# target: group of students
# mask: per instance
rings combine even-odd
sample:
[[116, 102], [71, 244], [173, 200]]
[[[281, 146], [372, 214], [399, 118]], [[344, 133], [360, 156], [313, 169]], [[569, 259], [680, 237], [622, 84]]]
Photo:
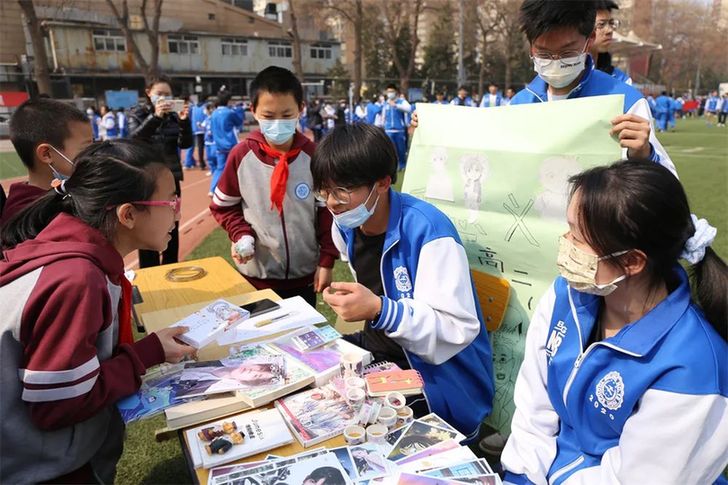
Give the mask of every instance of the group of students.
[[92, 129], [94, 140], [103, 140], [119, 138], [126, 138], [129, 134], [128, 118], [127, 114], [123, 108], [115, 110], [110, 109], [106, 105], [102, 105], [98, 114], [94, 107], [86, 108], [86, 114]]
[[[612, 132], [624, 149], [623, 161], [594, 168], [572, 177], [567, 219], [569, 227], [554, 258], [560, 275], [540, 301], [528, 330], [525, 357], [515, 387], [516, 410], [502, 460], [506, 483], [713, 483], [728, 463], [728, 266], [710, 247], [717, 230], [692, 214], [670, 159], [651, 131], [648, 102], [631, 86], [592, 67], [590, 52], [597, 9], [594, 1], [523, 0], [520, 23], [530, 45], [537, 77], [511, 101], [520, 104], [608, 94], [624, 94], [624, 114], [612, 120]], [[112, 483], [123, 442], [123, 425], [113, 403], [138, 389], [145, 370], [162, 362], [176, 362], [195, 351], [174, 339], [184, 328], [165, 329], [133, 342], [131, 330], [131, 284], [124, 278], [123, 257], [134, 250], [164, 251], [179, 218], [180, 200], [177, 174], [164, 154], [137, 138], [92, 143], [88, 125], [69, 110], [49, 113], [58, 102], [31, 100], [11, 124], [12, 141], [28, 169], [34, 192], [2, 222], [0, 273], [0, 372], [4, 392], [0, 395], [0, 478], [7, 483], [51, 482]], [[494, 392], [491, 347], [463, 245], [454, 224], [432, 204], [394, 190], [400, 159], [389, 132], [367, 123], [337, 126], [317, 146], [296, 130], [304, 104], [301, 84], [289, 70], [269, 66], [251, 84], [251, 110], [261, 128], [231, 147], [210, 205], [211, 213], [229, 235], [236, 268], [257, 288], [273, 288], [281, 297], [299, 295], [314, 303], [317, 291], [344, 321], [367, 321], [363, 331], [346, 338], [371, 351], [375, 358], [418, 370], [425, 381], [424, 394], [410, 399], [418, 412], [435, 412], [472, 440], [491, 410]], [[173, 131], [153, 97], [170, 86], [152, 86], [147, 93], [154, 108], [142, 121], [150, 131], [171, 141]], [[347, 261], [356, 282], [333, 282], [332, 267], [337, 256]], [[177, 118], [176, 143], [190, 145], [187, 112]], [[54, 127], [39, 136], [30, 115]], [[694, 297], [688, 274], [678, 262], [684, 260], [694, 279]]]

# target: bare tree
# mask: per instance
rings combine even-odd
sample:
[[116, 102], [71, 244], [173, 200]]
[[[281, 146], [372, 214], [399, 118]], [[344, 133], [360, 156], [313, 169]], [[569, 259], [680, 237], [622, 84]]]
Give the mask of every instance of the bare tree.
[[484, 90], [484, 84], [488, 65], [486, 58], [488, 52], [487, 48], [493, 34], [503, 22], [503, 17], [499, 3], [487, 0], [476, 0], [475, 11], [475, 16], [478, 29], [481, 39], [481, 58], [478, 83], [478, 92], [482, 97]]
[[128, 0], [121, 0], [121, 11], [117, 8], [118, 0], [105, 0], [117, 21], [126, 39], [127, 44], [131, 50], [139, 66], [144, 73], [146, 79], [149, 80], [159, 74], [159, 25], [163, 2], [165, 0], [152, 0], [152, 21], [151, 26], [147, 15], [147, 10], [148, 0], [141, 0], [140, 14], [143, 24], [145, 34], [146, 33], [151, 49], [151, 55], [148, 61], [144, 58], [139, 47], [134, 38], [132, 29], [130, 23], [130, 18]]
[[295, 74], [302, 83], [304, 80], [304, 74], [302, 66], [301, 43], [298, 27], [298, 22], [295, 11], [295, 4], [294, 0], [288, 0], [291, 27], [288, 33], [292, 37], [293, 49], [293, 55], [292, 62]]
[[380, 0], [379, 4], [381, 13], [385, 21], [384, 36], [393, 49], [399, 44], [402, 39], [403, 34], [409, 34], [408, 43], [409, 50], [404, 60], [395, 52], [392, 58], [400, 78], [400, 91], [406, 93], [409, 87], [409, 82], [414, 73], [416, 52], [419, 44], [418, 28], [419, 20], [424, 8], [424, 0]]
[[29, 32], [34, 53], [34, 71], [39, 93], [51, 95], [51, 83], [48, 65], [48, 59], [45, 47], [45, 42], [39, 21], [36, 14], [34, 5], [32, 0], [18, 0], [19, 6], [21, 7], [26, 25]]
[[359, 97], [361, 93], [362, 81], [362, 72], [363, 56], [362, 52], [364, 23], [363, 0], [323, 0], [323, 5], [330, 13], [351, 24], [354, 35], [354, 45], [353, 88], [354, 96]]

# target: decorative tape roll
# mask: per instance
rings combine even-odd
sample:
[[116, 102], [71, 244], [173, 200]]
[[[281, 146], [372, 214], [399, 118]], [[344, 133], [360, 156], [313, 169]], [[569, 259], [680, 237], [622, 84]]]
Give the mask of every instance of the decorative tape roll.
[[204, 268], [196, 266], [184, 266], [186, 267], [181, 267], [170, 270], [165, 274], [165, 279], [172, 282], [186, 282], [200, 279], [206, 276], [207, 272]]
[[348, 445], [356, 445], [360, 444], [364, 442], [366, 438], [366, 430], [361, 426], [356, 425], [352, 425], [344, 428], [344, 436], [345, 440]]

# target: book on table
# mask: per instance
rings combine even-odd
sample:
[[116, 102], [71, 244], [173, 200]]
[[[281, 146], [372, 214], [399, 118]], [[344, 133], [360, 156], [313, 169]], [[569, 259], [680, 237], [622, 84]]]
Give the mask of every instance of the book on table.
[[399, 392], [406, 396], [415, 395], [422, 393], [424, 383], [418, 371], [411, 369], [405, 370], [374, 372], [366, 375], [365, 378], [368, 394], [374, 397], [386, 396], [389, 392]]
[[208, 468], [244, 458], [288, 444], [295, 441], [283, 418], [276, 409], [269, 409], [249, 412], [232, 416], [190, 429], [185, 432], [189, 444], [191, 458], [196, 469], [201, 467]]
[[323, 387], [301, 392], [276, 401], [275, 406], [280, 412], [288, 426], [303, 447], [306, 448], [336, 436], [343, 434], [343, 430], [356, 420], [356, 412], [347, 404], [342, 387], [331, 383]]

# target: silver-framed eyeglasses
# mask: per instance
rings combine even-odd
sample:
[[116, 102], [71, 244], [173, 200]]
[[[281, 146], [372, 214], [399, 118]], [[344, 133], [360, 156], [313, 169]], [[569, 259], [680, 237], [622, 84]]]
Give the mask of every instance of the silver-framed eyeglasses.
[[346, 205], [351, 202], [351, 194], [354, 190], [350, 188], [340, 187], [334, 187], [332, 188], [324, 188], [320, 189], [315, 192], [315, 198], [321, 202], [326, 202], [331, 195], [338, 204]]

